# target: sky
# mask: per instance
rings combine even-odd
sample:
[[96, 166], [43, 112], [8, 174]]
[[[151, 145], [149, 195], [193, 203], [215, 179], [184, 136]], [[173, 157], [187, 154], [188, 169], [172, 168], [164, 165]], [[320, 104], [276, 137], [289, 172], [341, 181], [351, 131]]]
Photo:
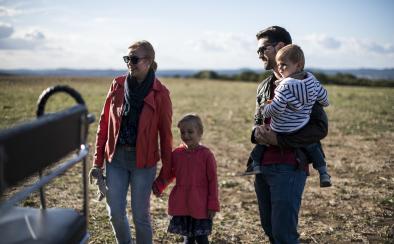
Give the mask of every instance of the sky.
[[127, 54], [127, 47], [134, 42], [140, 40], [148, 40], [154, 46], [159, 69], [216, 69], [263, 68], [256, 54], [257, 44], [255, 34], [264, 28], [274, 25], [282, 26], [290, 32], [294, 43], [300, 45], [305, 55], [307, 68], [337, 69], [360, 68], [394, 68], [394, 0], [338, 0], [324, 1], [312, 0], [282, 1], [250, 0], [235, 1], [225, 0], [143, 0], [139, 1], [123, 0], [0, 0], [0, 69], [16, 69], [20, 68], [35, 69], [73, 68], [82, 69], [122, 69], [126, 67], [121, 58]]

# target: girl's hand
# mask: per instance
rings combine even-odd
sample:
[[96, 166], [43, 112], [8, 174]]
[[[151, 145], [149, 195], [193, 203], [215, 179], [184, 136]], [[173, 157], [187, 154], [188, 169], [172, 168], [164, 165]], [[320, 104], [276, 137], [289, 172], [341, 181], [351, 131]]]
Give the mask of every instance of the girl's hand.
[[156, 184], [154, 183], [152, 186], [152, 190], [153, 194], [157, 197], [161, 197], [161, 194]]
[[211, 210], [208, 210], [208, 218], [212, 220], [215, 216], [216, 214], [216, 212]]

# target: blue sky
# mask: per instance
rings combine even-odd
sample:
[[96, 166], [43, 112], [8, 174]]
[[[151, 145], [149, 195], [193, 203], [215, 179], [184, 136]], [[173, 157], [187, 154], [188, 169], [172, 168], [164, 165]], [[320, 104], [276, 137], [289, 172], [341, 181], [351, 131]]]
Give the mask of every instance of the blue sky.
[[151, 42], [156, 50], [156, 59], [160, 69], [211, 69], [262, 68], [261, 64], [257, 58], [255, 34], [260, 30], [271, 25], [279, 25], [285, 27], [291, 34], [295, 43], [301, 46], [305, 53], [307, 67], [314, 68], [394, 68], [394, 0], [342, 0], [322, 1], [310, 0], [286, 1], [245, 0], [241, 1], [207, 0], [169, 0], [165, 1], [153, 0], [134, 1], [80, 0], [0, 0], [0, 69], [28, 68], [33, 69], [56, 68], [78, 68], [121, 69], [126, 67], [120, 57], [126, 54], [128, 45], [137, 40], [145, 39]]

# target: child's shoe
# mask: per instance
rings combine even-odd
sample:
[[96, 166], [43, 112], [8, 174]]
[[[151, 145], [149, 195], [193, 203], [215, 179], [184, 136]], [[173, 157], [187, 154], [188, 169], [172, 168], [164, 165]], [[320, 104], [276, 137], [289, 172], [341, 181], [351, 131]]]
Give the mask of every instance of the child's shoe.
[[331, 187], [332, 185], [331, 180], [331, 176], [327, 173], [322, 173], [324, 174], [320, 174], [320, 187]]
[[260, 174], [262, 173], [260, 164], [256, 162], [253, 161], [251, 164], [248, 164], [247, 168], [243, 175], [247, 175]]

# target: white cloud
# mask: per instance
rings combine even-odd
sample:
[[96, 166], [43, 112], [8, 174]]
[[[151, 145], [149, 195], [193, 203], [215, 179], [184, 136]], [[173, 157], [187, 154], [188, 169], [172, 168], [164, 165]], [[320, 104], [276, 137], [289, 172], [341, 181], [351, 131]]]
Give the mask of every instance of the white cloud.
[[26, 39], [35, 40], [43, 40], [45, 39], [45, 35], [41, 32], [36, 30], [29, 33], [26, 33], [25, 35]]
[[294, 42], [301, 45], [306, 57], [306, 66], [309, 67], [334, 68], [352, 68], [369, 67], [373, 68], [378, 67], [391, 67], [394, 62], [394, 47], [393, 43], [385, 42], [379, 42], [365, 38], [343, 37], [333, 37], [326, 35], [322, 35], [312, 34]]
[[35, 30], [25, 33], [23, 37], [12, 37], [13, 32], [14, 34], [14, 29], [11, 25], [7, 24], [0, 24], [0, 49], [7, 50], [25, 50], [34, 49], [38, 47], [43, 46], [45, 43], [45, 36], [42, 32]]
[[320, 44], [324, 47], [330, 49], [337, 49], [341, 47], [341, 42], [334, 38], [330, 37], [325, 37], [327, 38], [324, 38], [320, 40]]
[[3, 16], [12, 17], [17, 15], [21, 13], [22, 11], [12, 8], [1, 6], [0, 7], [0, 17]]
[[0, 39], [2, 39], [10, 37], [14, 31], [13, 27], [12, 26], [8, 24], [0, 23]]
[[333, 37], [329, 37], [329, 36], [323, 34], [323, 35], [312, 34], [312, 35], [307, 36], [302, 40], [313, 46], [322, 48], [327, 49], [334, 49], [332, 50], [338, 49], [342, 46], [342, 42], [338, 39]]
[[379, 43], [365, 39], [360, 39], [345, 37], [332, 37], [325, 35], [318, 35], [310, 35], [303, 38], [301, 40], [303, 44], [303, 49], [310, 50], [325, 53], [347, 53], [354, 56], [361, 55], [363, 56], [367, 54], [372, 55], [390, 55], [394, 54], [394, 44], [390, 43]]
[[188, 43], [193, 49], [197, 51], [208, 52], [221, 52], [232, 53], [236, 52], [237, 53], [241, 52], [250, 51], [250, 49], [256, 45], [254, 38], [250, 38], [250, 36], [243, 34], [229, 33], [209, 31], [204, 33], [201, 37], [196, 40], [190, 41]]
[[364, 51], [376, 54], [383, 55], [390, 55], [394, 54], [394, 45], [389, 43], [385, 43], [381, 44], [373, 41], [355, 40], [351, 43], [354, 44], [360, 51]]

